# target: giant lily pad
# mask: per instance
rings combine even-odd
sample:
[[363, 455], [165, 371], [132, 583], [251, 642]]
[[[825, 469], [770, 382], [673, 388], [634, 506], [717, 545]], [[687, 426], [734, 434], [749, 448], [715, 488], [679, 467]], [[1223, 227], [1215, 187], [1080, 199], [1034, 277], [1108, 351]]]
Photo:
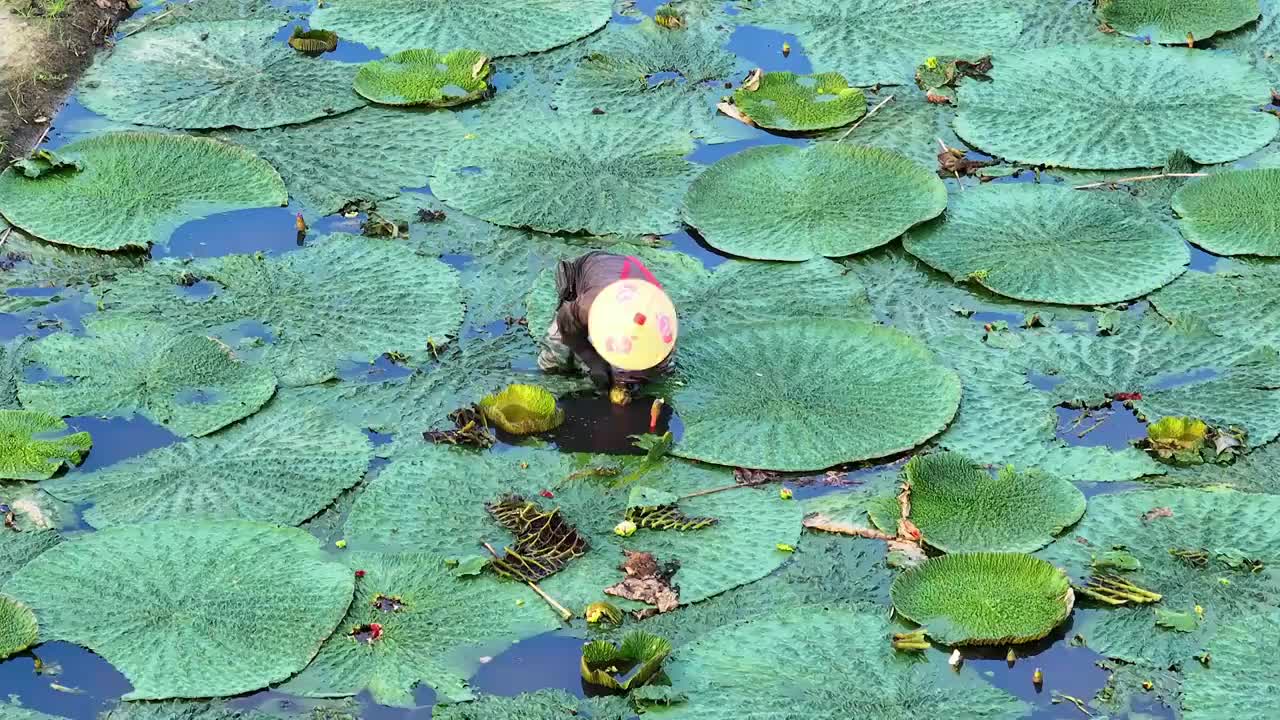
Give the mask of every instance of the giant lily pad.
[[25, 408], [68, 415], [140, 413], [184, 436], [204, 436], [259, 410], [271, 397], [277, 387], [274, 375], [260, 364], [241, 362], [220, 342], [204, 336], [175, 331], [158, 322], [126, 317], [109, 317], [89, 323], [90, 335], [53, 334], [32, 344], [24, 357], [30, 369], [41, 368], [49, 375], [48, 379], [19, 381], [19, 396]]
[[64, 299], [64, 294], [29, 293], [28, 288], [72, 288], [77, 291], [86, 286], [141, 267], [146, 256], [140, 253], [124, 252], [103, 252], [60, 245], [35, 239], [0, 219], [0, 234], [11, 231], [3, 246], [7, 249], [5, 267], [10, 268], [0, 276], [0, 312], [17, 313], [41, 307]]
[[1033, 641], [1045, 637], [1070, 616], [1074, 603], [1074, 594], [1066, 574], [1049, 563], [1029, 555], [1014, 553], [961, 553], [933, 558], [916, 568], [906, 571], [894, 581], [891, 591], [895, 612], [921, 625], [932, 640], [947, 645], [1008, 645]]
[[312, 24], [336, 31], [343, 36], [389, 53], [446, 42], [451, 46], [475, 48], [493, 57], [531, 53], [550, 49], [585, 36], [604, 26], [611, 16], [611, 0], [515, 0], [499, 3], [475, 0], [334, 0], [310, 14]]
[[462, 143], [438, 160], [430, 180], [432, 191], [446, 204], [495, 223], [550, 232], [625, 233], [665, 233], [677, 230], [676, 207], [698, 168], [683, 157], [693, 149], [688, 133], [610, 115], [563, 118], [550, 113], [540, 121], [528, 118], [486, 128], [476, 139]]
[[1173, 209], [1180, 217], [1182, 231], [1191, 242], [1217, 255], [1243, 255], [1280, 256], [1280, 202], [1276, 199], [1280, 190], [1280, 167], [1225, 172], [1185, 185], [1173, 197]]
[[1184, 44], [1191, 40], [1201, 40], [1220, 33], [1237, 29], [1257, 19], [1260, 13], [1259, 0], [1211, 0], [1203, 1], [1173, 0], [1102, 0], [1097, 7], [1102, 21], [1115, 30], [1130, 36], [1148, 37], [1154, 42], [1166, 44]]
[[995, 479], [983, 468], [956, 452], [914, 457], [904, 468], [904, 481], [910, 488], [910, 518], [920, 530], [926, 543], [945, 552], [997, 551], [1010, 552], [1032, 552], [1048, 544], [1064, 529], [1079, 520], [1086, 510], [1084, 495], [1068, 481], [1035, 472], [1017, 473], [1010, 465], [1003, 468]]
[[78, 98], [87, 108], [117, 121], [174, 128], [197, 129], [231, 126], [253, 129], [303, 122], [360, 107], [365, 102], [349, 88], [359, 65], [308, 58], [273, 40], [279, 24], [271, 19], [188, 23], [126, 37], [89, 69], [81, 83]]
[[[466, 131], [452, 112], [426, 112], [371, 106], [337, 116], [303, 124], [252, 131], [236, 130], [220, 133], [219, 137], [251, 149], [279, 170], [293, 199], [303, 205], [308, 216], [317, 217], [331, 214], [356, 201], [377, 201], [397, 196], [403, 187], [424, 187], [437, 155], [461, 140]], [[325, 152], [323, 148], [343, 148], [342, 152]]]
[[435, 107], [445, 107], [463, 104], [479, 98], [488, 90], [488, 81], [491, 70], [488, 59], [484, 54], [474, 50], [455, 50], [442, 54], [430, 49], [414, 49], [397, 53], [387, 58], [365, 64], [355, 76], [353, 89], [372, 102], [387, 105], [425, 105]]
[[925, 57], [941, 55], [966, 57], [1015, 44], [1022, 26], [1018, 2], [976, 0], [794, 0], [762, 4], [740, 14], [738, 21], [794, 33], [803, 40], [805, 50], [815, 66], [834, 69], [859, 86], [878, 84], [910, 84], [915, 66]]
[[22, 480], [43, 480], [51, 477], [66, 465], [78, 465], [92, 446], [90, 434], [86, 432], [66, 433], [68, 426], [59, 416], [28, 410], [0, 410], [0, 478]]
[[201, 521], [177, 520], [114, 528], [86, 535], [56, 546], [23, 567], [4, 584], [4, 592], [29, 605], [41, 620], [41, 638], [84, 644], [125, 674], [135, 688], [125, 698], [217, 697], [253, 691], [293, 675], [310, 661], [346, 611], [353, 591], [353, 575], [346, 567], [327, 559], [314, 539], [304, 531], [238, 520]]
[[1225, 623], [1204, 650], [1209, 664], [1187, 663], [1182, 706], [1185, 720], [1217, 720], [1226, 717], [1242, 720], [1266, 720], [1274, 712], [1265, 701], [1259, 702], [1280, 679], [1280, 672], [1272, 660], [1276, 647], [1280, 645], [1280, 612], [1273, 611], [1257, 613]]
[[[484, 504], [514, 494], [537, 503], [545, 512], [555, 508], [588, 540], [591, 549], [539, 584], [565, 606], [578, 609], [605, 597], [603, 588], [623, 578], [618, 568], [623, 549], [649, 551], [662, 562], [678, 560], [681, 566], [675, 577], [681, 604], [695, 603], [768, 574], [786, 559], [776, 544], [795, 544], [799, 537], [801, 513], [797, 504], [779, 500], [776, 493], [755, 489], [732, 490], [681, 500], [678, 507], [688, 515], [718, 518], [717, 524], [694, 532], [640, 530], [626, 539], [615, 534], [614, 527], [624, 517], [628, 502], [628, 488], [609, 489], [604, 479], [592, 477], [589, 468], [612, 468], [624, 477], [628, 466], [613, 458], [593, 459], [587, 468], [554, 451], [519, 450], [481, 454], [444, 446], [422, 446], [393, 460], [357, 499], [345, 527], [351, 549], [424, 551], [454, 557], [473, 554], [481, 541], [489, 541], [497, 550], [511, 543], [511, 536], [491, 518]], [[734, 483], [729, 471], [670, 460], [645, 475], [645, 484], [656, 490], [684, 494]], [[513, 581], [487, 577], [483, 581], [501, 584]], [[544, 489], [555, 496], [549, 499], [540, 495]], [[580, 470], [576, 480], [565, 480]], [[530, 594], [528, 602], [541, 602]]]
[[57, 531], [50, 528], [28, 528], [19, 533], [11, 532], [0, 533], [0, 585], [27, 563], [45, 551], [62, 541], [62, 537]]
[[904, 157], [881, 149], [831, 144], [804, 148], [776, 145], [753, 148], [720, 160], [694, 182], [684, 202], [684, 217], [710, 245], [725, 252], [750, 258], [797, 261], [819, 256], [835, 257], [849, 255], [884, 245], [914, 225], [939, 215], [947, 205], [946, 189], [935, 174]]
[[[119, 314], [165, 322], [174, 328], [220, 334], [232, 343], [248, 322], [265, 324], [272, 341], [261, 351], [284, 385], [305, 385], [333, 378], [338, 363], [345, 360], [368, 360], [396, 350], [414, 363], [429, 358], [428, 339], [440, 344], [461, 325], [462, 311], [456, 271], [434, 258], [421, 256], [402, 244], [338, 234], [283, 256], [236, 255], [191, 262], [169, 260], [152, 263], [143, 271], [123, 277], [101, 289], [108, 309]], [[216, 284], [211, 296], [201, 298], [182, 287], [198, 280]], [[252, 357], [251, 347], [243, 355]]]
[[1244, 344], [1261, 343], [1280, 348], [1280, 304], [1274, 303], [1275, 289], [1280, 282], [1280, 263], [1261, 261], [1239, 261], [1213, 273], [1188, 273], [1151, 296], [1151, 302], [1161, 315], [1175, 322], [1196, 322], [1205, 324], [1216, 334]]
[[[32, 646], [37, 642], [38, 630], [36, 618], [28, 607], [8, 597], [0, 595], [0, 660], [3, 660]], [[0, 716], [4, 710], [0, 707]]]
[[[518, 583], [498, 583], [483, 577], [455, 577], [442, 556], [413, 553], [393, 554], [353, 553], [346, 559], [351, 569], [364, 571], [347, 615], [308, 668], [282, 688], [289, 693], [328, 697], [355, 694], [367, 688], [377, 703], [409, 707], [413, 705], [413, 688], [419, 681], [434, 688], [438, 702], [447, 703], [472, 699], [466, 680], [481, 664], [481, 655], [496, 653], [514, 641], [558, 627], [557, 619]], [[379, 627], [378, 637], [372, 637], [369, 628], [376, 623]]]
[[734, 92], [733, 99], [739, 110], [759, 127], [794, 132], [809, 132], [847, 125], [867, 113], [866, 99], [861, 90], [849, 87], [845, 78], [838, 73], [821, 73], [810, 75], [798, 75], [788, 72], [768, 72], [761, 74], [759, 81], [752, 86], [742, 86]]
[[[931, 170], [937, 169], [938, 139], [942, 138], [954, 145], [960, 144], [951, 128], [953, 113], [945, 106], [928, 102], [925, 94], [912, 84], [882, 89], [879, 95], [868, 99], [868, 104], [881, 107], [874, 115], [865, 115], [851, 128], [840, 127], [820, 134], [820, 140], [882, 148], [907, 157]], [[894, 99], [879, 105], [891, 95]]]
[[475, 701], [432, 708], [432, 717], [436, 720], [562, 720], [567, 717], [580, 717], [595, 720], [624, 720], [632, 715], [632, 708], [623, 696], [601, 696], [582, 699], [562, 690], [548, 690], [522, 693], [511, 697], [485, 694]]
[[46, 490], [61, 500], [92, 504], [84, 513], [85, 521], [95, 528], [174, 518], [207, 516], [232, 517], [297, 525], [326, 507], [339, 493], [359, 482], [373, 454], [369, 441], [358, 429], [341, 423], [328, 413], [279, 396], [266, 409], [217, 434], [164, 447], [87, 474], [79, 474], [45, 485]]
[[663, 28], [646, 18], [641, 23], [612, 25], [586, 47], [586, 53], [555, 91], [555, 100], [560, 112], [589, 113], [597, 107], [611, 114], [621, 114], [655, 124], [685, 130], [710, 141], [729, 139], [734, 126], [716, 116], [714, 106], [722, 91], [719, 81], [730, 79], [737, 67], [734, 55], [723, 48], [728, 36], [704, 24], [676, 31]]
[[950, 200], [945, 217], [910, 232], [903, 242], [906, 250], [957, 280], [972, 280], [999, 294], [1022, 300], [1083, 305], [1097, 305], [1132, 299], [1163, 286], [1184, 272], [1190, 256], [1176, 230], [1135, 203], [1102, 193], [1089, 193], [1039, 184], [1003, 184], [957, 195]]
[[954, 416], [960, 400], [960, 380], [922, 345], [897, 330], [859, 322], [815, 319], [729, 325], [713, 328], [683, 340], [677, 358], [677, 376], [669, 397], [685, 425], [685, 434], [672, 452], [680, 456], [718, 464], [778, 470], [816, 470], [847, 462], [887, 456], [917, 446], [943, 430]]
[[960, 136], [990, 154], [1021, 163], [1095, 169], [1162, 166], [1172, 148], [1179, 148], [1200, 165], [1234, 161], [1266, 145], [1276, 134], [1280, 120], [1257, 109], [1270, 101], [1270, 87], [1266, 79], [1240, 59], [1182, 48], [1071, 46], [1052, 49], [996, 54], [988, 83], [961, 83], [955, 127]]
[[[1159, 603], [1116, 607], [1087, 616], [1083, 627], [1077, 628], [1092, 648], [1111, 657], [1157, 667], [1188, 663], [1212, 641], [1219, 627], [1255, 617], [1273, 606], [1280, 588], [1274, 568], [1280, 565], [1280, 497], [1224, 491], [1173, 489], [1113, 494], [1092, 498], [1087, 515], [1071, 534], [1045, 549], [1042, 556], [1067, 568], [1075, 582], [1083, 584], [1094, 575], [1116, 572], [1092, 567], [1097, 556], [1120, 545], [1136, 559], [1141, 568], [1122, 574], [1132, 584], [1163, 596]], [[1198, 604], [1204, 613], [1193, 632], [1181, 632], [1156, 624], [1155, 608], [1191, 614]]]
[[950, 673], [940, 657], [925, 664], [896, 656], [887, 639], [895, 630], [879, 613], [808, 607], [776, 612], [767, 617], [717, 628], [678, 652], [666, 669], [676, 689], [687, 695], [688, 701], [663, 714], [679, 720], [733, 720], [750, 717], [826, 717], [846, 711], [858, 717], [887, 708], [903, 717], [956, 717], [1013, 720], [1028, 713], [1028, 705], [971, 674]]
[[32, 234], [55, 243], [102, 250], [145, 247], [152, 243], [164, 244], [178, 225], [204, 216], [237, 209], [286, 204], [284, 182], [269, 164], [243, 149], [213, 140], [180, 135], [140, 133], [113, 133], [73, 143], [65, 150], [80, 155], [83, 170], [66, 169], [29, 178], [12, 168], [0, 175], [0, 210], [9, 221]]

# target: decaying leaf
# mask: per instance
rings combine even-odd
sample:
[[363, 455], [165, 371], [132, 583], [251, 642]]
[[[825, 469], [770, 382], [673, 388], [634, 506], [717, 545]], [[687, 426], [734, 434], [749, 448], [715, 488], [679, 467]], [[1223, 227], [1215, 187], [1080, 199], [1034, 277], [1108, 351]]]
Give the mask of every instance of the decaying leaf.
[[726, 100], [719, 102], [716, 106], [719, 111], [727, 116], [747, 125], [754, 126], [754, 121], [739, 109], [736, 104]]
[[654, 608], [634, 614], [640, 619], [655, 613], [664, 613], [677, 608], [680, 604], [678, 587], [672, 584], [672, 578], [679, 568], [679, 561], [670, 561], [661, 566], [651, 553], [624, 550], [625, 559], [619, 567], [627, 576], [620, 582], [603, 590], [608, 594], [652, 605]]
[[1144, 523], [1147, 523], [1159, 518], [1173, 517], [1173, 511], [1168, 507], [1155, 507], [1143, 514], [1141, 518]]
[[425, 431], [423, 435], [424, 440], [439, 444], [461, 445], [486, 449], [494, 445], [496, 438], [490, 433], [487, 422], [483, 414], [475, 405], [456, 409], [448, 414], [448, 419], [455, 424], [455, 429], [436, 429]]
[[624, 636], [619, 647], [605, 640], [592, 641], [583, 647], [580, 667], [583, 680], [590, 684], [622, 692], [645, 685], [659, 674], [662, 663], [672, 650], [670, 642], [665, 639], [641, 630], [633, 630]]
[[516, 536], [516, 544], [506, 547], [503, 556], [494, 558], [489, 565], [497, 574], [527, 582], [537, 582], [563, 569], [569, 561], [586, 553], [590, 544], [563, 516], [559, 509], [544, 511], [536, 504], [516, 495], [509, 495], [485, 506], [488, 512], [503, 527]]
[[646, 486], [635, 486], [631, 489], [625, 518], [640, 528], [659, 530], [672, 530], [683, 531], [704, 529], [717, 523], [719, 519], [712, 517], [691, 517], [684, 514], [677, 505], [679, 497], [672, 493], [660, 491]]
[[748, 92], [755, 92], [759, 87], [764, 74], [763, 69], [757, 68], [750, 72], [742, 84], [742, 89]]

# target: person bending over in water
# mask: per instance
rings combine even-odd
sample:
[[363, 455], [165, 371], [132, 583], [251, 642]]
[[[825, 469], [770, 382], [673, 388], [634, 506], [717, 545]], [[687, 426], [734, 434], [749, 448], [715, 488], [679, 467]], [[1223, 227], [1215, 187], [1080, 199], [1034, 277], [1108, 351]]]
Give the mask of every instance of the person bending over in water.
[[594, 251], [574, 259], [559, 262], [556, 271], [557, 310], [542, 342], [538, 358], [539, 368], [544, 371], [571, 370], [580, 363], [598, 389], [614, 387], [626, 390], [655, 378], [669, 368], [673, 358], [678, 326], [675, 308], [659, 282], [638, 258]]

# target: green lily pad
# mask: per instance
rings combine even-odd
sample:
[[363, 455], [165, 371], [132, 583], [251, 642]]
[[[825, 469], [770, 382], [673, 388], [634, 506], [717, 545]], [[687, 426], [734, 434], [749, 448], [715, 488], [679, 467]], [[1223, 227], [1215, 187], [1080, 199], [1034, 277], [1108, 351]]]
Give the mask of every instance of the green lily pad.
[[931, 559], [895, 579], [891, 591], [895, 612], [923, 626], [930, 638], [945, 645], [1007, 645], [1024, 643], [1044, 638], [1068, 618], [1074, 605], [1074, 593], [1064, 572], [1045, 561], [1026, 554], [983, 552], [945, 555]]
[[[1123, 545], [1140, 563], [1142, 568], [1122, 575], [1130, 583], [1163, 596], [1160, 603], [1117, 607], [1090, 614], [1076, 628], [1092, 649], [1111, 657], [1155, 667], [1194, 664], [1192, 657], [1213, 641], [1218, 629], [1273, 609], [1280, 587], [1273, 569], [1280, 564], [1280, 497], [1219, 490], [1172, 489], [1111, 494], [1093, 498], [1084, 519], [1070, 534], [1041, 552], [1045, 558], [1066, 568], [1075, 582], [1083, 584], [1093, 573], [1093, 555]], [[1181, 632], [1157, 625], [1156, 608], [1186, 612], [1198, 605], [1204, 610], [1204, 618], [1193, 632]], [[1246, 566], [1233, 567], [1223, 552], [1241, 553], [1262, 563], [1263, 570], [1255, 572]]]
[[[322, 382], [333, 377], [340, 361], [368, 361], [391, 351], [402, 353], [413, 364], [429, 359], [428, 340], [441, 344], [459, 327], [463, 315], [457, 272], [440, 261], [391, 241], [336, 234], [291, 253], [277, 256], [235, 255], [193, 261], [161, 260], [101, 288], [104, 304], [112, 314], [159, 321], [177, 329], [218, 334], [234, 347], [241, 345], [246, 323], [260, 323], [268, 329], [271, 342], [255, 349], [253, 342], [240, 353], [248, 359], [260, 354], [275, 371], [282, 385], [295, 386]], [[210, 297], [196, 297], [181, 287], [199, 279], [217, 285]]]
[[287, 201], [283, 180], [268, 163], [241, 148], [208, 139], [180, 135], [139, 133], [112, 133], [73, 143], [64, 150], [82, 157], [83, 170], [67, 169], [30, 178], [13, 168], [0, 175], [0, 210], [10, 222], [32, 234], [56, 243], [100, 250], [115, 250], [167, 243], [171, 232], [184, 222], [217, 213], [246, 208], [284, 205]]
[[941, 55], [966, 57], [1015, 44], [1021, 30], [1020, 3], [980, 0], [831, 0], [794, 0], [752, 6], [736, 16], [739, 23], [762, 26], [797, 34], [814, 66], [834, 69], [859, 87], [877, 84], [911, 84], [915, 67], [924, 57]]
[[945, 217], [913, 230], [904, 238], [904, 249], [958, 281], [971, 280], [999, 294], [1022, 300], [1082, 305], [1099, 305], [1137, 298], [1165, 285], [1184, 272], [1190, 258], [1183, 241], [1171, 226], [1135, 203], [1103, 193], [1090, 193], [1047, 185], [1005, 184], [985, 187], [950, 198]]
[[32, 343], [25, 355], [26, 366], [44, 368], [50, 378], [34, 381], [23, 379], [19, 381], [19, 396], [25, 408], [69, 416], [94, 414], [143, 415], [183, 436], [204, 436], [259, 410], [274, 394], [277, 380], [265, 366], [239, 361], [226, 346], [208, 337], [176, 331], [160, 322], [128, 317], [105, 317], [88, 323], [89, 334], [82, 337], [60, 332]]
[[[661, 671], [663, 662], [672, 650], [670, 641], [642, 630], [632, 630], [625, 635], [617, 646], [607, 640], [595, 640], [583, 646], [581, 662], [581, 674], [584, 681], [591, 685], [624, 692], [644, 686]], [[624, 668], [628, 668], [623, 679], [616, 678], [615, 674]]]
[[[624, 577], [618, 567], [625, 549], [651, 552], [661, 563], [679, 559], [680, 567], [675, 576], [681, 604], [695, 603], [767, 575], [785, 561], [787, 555], [776, 550], [776, 543], [796, 544], [800, 534], [801, 511], [797, 504], [779, 500], [776, 492], [754, 489], [726, 491], [681, 500], [680, 509], [692, 516], [719, 518], [716, 525], [693, 532], [641, 530], [626, 538], [614, 534], [614, 526], [623, 519], [628, 502], [628, 488], [608, 488], [602, 480], [590, 478], [567, 480], [573, 473], [595, 467], [616, 468], [622, 477], [630, 466], [615, 457], [592, 459], [586, 467], [557, 452], [520, 449], [502, 453], [478, 453], [444, 446], [420, 446], [397, 457], [377, 477], [355, 503], [347, 522], [346, 535], [352, 549], [422, 551], [453, 557], [472, 553], [482, 540], [501, 550], [513, 538], [486, 511], [485, 504], [512, 494], [537, 503], [545, 512], [557, 507], [569, 523], [588, 539], [591, 549], [539, 584], [564, 606], [578, 610], [595, 601], [611, 599], [601, 591]], [[680, 495], [734, 483], [730, 471], [669, 460], [645, 475], [645, 485]], [[513, 581], [487, 576], [483, 580], [498, 587]], [[526, 602], [542, 603], [531, 593]], [[551, 619], [556, 617], [549, 607], [543, 610]], [[543, 489], [555, 495], [552, 499], [542, 496]]]
[[[36, 618], [28, 607], [8, 597], [0, 595], [0, 661], [23, 651], [37, 643], [38, 629]], [[4, 710], [0, 709], [1, 716]]]
[[65, 433], [69, 426], [58, 416], [30, 410], [0, 410], [0, 478], [22, 480], [43, 480], [51, 477], [66, 465], [78, 465], [93, 445], [89, 432]]
[[434, 107], [449, 107], [473, 101], [483, 96], [488, 90], [488, 81], [491, 69], [488, 59], [483, 53], [473, 50], [455, 50], [443, 54], [430, 49], [415, 49], [400, 52], [383, 59], [364, 64], [354, 78], [354, 89], [368, 100], [385, 105], [424, 105]]
[[914, 225], [941, 214], [947, 205], [946, 189], [936, 174], [900, 155], [879, 149], [835, 144], [822, 144], [807, 148], [779, 145], [752, 148], [718, 161], [692, 184], [684, 203], [684, 220], [699, 231], [708, 244], [722, 251], [749, 258], [798, 261], [820, 256], [835, 257], [856, 254], [888, 243]]
[[549, 431], [560, 425], [564, 418], [563, 410], [557, 407], [555, 396], [542, 387], [522, 384], [513, 384], [496, 393], [488, 395], [480, 400], [479, 405], [485, 416], [499, 428], [506, 432], [518, 435], [532, 434]]
[[476, 48], [492, 57], [519, 55], [547, 50], [588, 35], [604, 26], [611, 16], [612, 0], [513, 0], [501, 3], [489, 3], [482, 0], [331, 0], [310, 14], [311, 24], [336, 31], [343, 36], [387, 53], [434, 45], [444, 38], [451, 46]]
[[92, 504], [84, 513], [84, 521], [96, 528], [183, 517], [218, 516], [296, 525], [315, 515], [361, 478], [374, 454], [369, 441], [357, 428], [339, 423], [332, 415], [283, 396], [249, 418], [214, 435], [164, 447], [90, 473], [57, 480], [42, 487], [61, 501]]
[[1001, 551], [1006, 552], [1032, 552], [1052, 542], [1055, 536], [1080, 519], [1086, 508], [1085, 496], [1069, 482], [1033, 471], [1019, 473], [1007, 465], [994, 480], [985, 469], [960, 454], [943, 453], [915, 457], [904, 467], [904, 481], [910, 486], [911, 511], [910, 518], [922, 532], [924, 542], [943, 552]]
[[1280, 120], [1257, 109], [1270, 101], [1270, 83], [1242, 60], [1224, 54], [1206, 53], [1184, 48], [1079, 46], [995, 54], [989, 83], [961, 83], [955, 127], [960, 136], [983, 151], [1019, 163], [1094, 169], [1161, 167], [1172, 149], [1180, 149], [1199, 165], [1234, 161], [1266, 145], [1276, 134]]
[[89, 109], [116, 121], [183, 129], [204, 129], [231, 126], [253, 129], [303, 122], [351, 110], [366, 103], [349, 88], [360, 65], [309, 58], [273, 40], [280, 23], [273, 20], [241, 20], [213, 22], [191, 22], [137, 34], [122, 40], [87, 71], [79, 86], [78, 98]]
[[[12, 230], [4, 244], [8, 270], [0, 275], [0, 312], [19, 313], [55, 303], [91, 284], [110, 279], [117, 275], [141, 268], [145, 258], [144, 254], [129, 252], [103, 252], [55, 244], [36, 239], [0, 220], [0, 234]], [[17, 290], [35, 287], [66, 289], [65, 293], [31, 295]]]
[[957, 717], [1011, 720], [1025, 716], [1030, 706], [970, 673], [953, 674], [940, 656], [926, 663], [900, 658], [890, 646], [889, 637], [897, 629], [883, 618], [883, 613], [812, 607], [790, 608], [767, 617], [717, 628], [677, 652], [667, 669], [675, 689], [686, 693], [688, 701], [662, 714], [677, 720], [733, 720], [749, 717], [828, 717], [843, 710], [900, 713], [899, 717]]
[[[456, 578], [439, 555], [412, 553], [396, 554], [352, 553], [346, 557], [349, 568], [365, 572], [356, 582], [356, 593], [346, 616], [309, 666], [281, 688], [284, 692], [317, 697], [349, 696], [368, 689], [376, 703], [407, 707], [414, 706], [413, 687], [420, 682], [433, 688], [441, 704], [473, 699], [466, 680], [481, 666], [481, 656], [499, 653], [514, 641], [557, 628], [557, 619], [520, 583], [498, 583], [489, 578]], [[374, 622], [380, 626], [379, 638], [358, 639]]]
[[612, 24], [584, 47], [581, 57], [554, 91], [554, 101], [561, 113], [586, 114], [596, 108], [654, 124], [687, 131], [710, 142], [734, 139], [738, 129], [729, 120], [717, 118], [714, 106], [723, 91], [721, 82], [730, 79], [740, 67], [739, 61], [724, 48], [728, 35], [703, 23], [680, 30], [668, 30], [646, 18], [637, 24]]
[[819, 470], [839, 464], [891, 455], [915, 447], [942, 431], [955, 414], [960, 398], [960, 380], [922, 345], [897, 330], [859, 322], [829, 319], [725, 325], [683, 339], [677, 358], [675, 380], [671, 385], [669, 398], [685, 425], [685, 435], [672, 451], [675, 455], [717, 464], [775, 470]]
[[1102, 0], [1097, 7], [1102, 21], [1112, 28], [1126, 35], [1137, 37], [1149, 37], [1152, 41], [1163, 44], [1186, 44], [1189, 38], [1196, 41], [1239, 28], [1257, 19], [1260, 13], [1259, 0], [1214, 0], [1210, 2], [1188, 2], [1184, 0]]
[[1264, 261], [1235, 261], [1228, 267], [1213, 273], [1188, 273], [1151, 296], [1151, 303], [1161, 315], [1175, 322], [1201, 322], [1217, 335], [1245, 344], [1257, 343], [1280, 347], [1280, 305], [1274, 302], [1274, 289], [1280, 281], [1280, 264]]
[[1275, 199], [1280, 190], [1280, 167], [1218, 173], [1183, 186], [1173, 197], [1173, 209], [1181, 219], [1180, 227], [1190, 241], [1214, 254], [1223, 255], [1256, 255], [1274, 257], [1280, 255], [1280, 203]]
[[1270, 659], [1280, 641], [1280, 613], [1273, 609], [1224, 623], [1205, 649], [1208, 665], [1197, 662], [1186, 663], [1182, 702], [1183, 717], [1187, 720], [1216, 720], [1227, 717], [1239, 720], [1266, 720], [1273, 711], [1266, 702], [1259, 702], [1280, 678], [1280, 671]]
[[23, 567], [4, 584], [3, 591], [31, 607], [41, 621], [41, 639], [66, 641], [87, 646], [125, 674], [134, 687], [125, 700], [225, 696], [249, 692], [288, 678], [307, 664], [339, 622], [352, 597], [353, 573], [327, 558], [315, 540], [304, 531], [224, 518], [217, 521], [166, 521], [102, 530], [53, 547]]
[[624, 697], [616, 696], [604, 696], [582, 699], [558, 689], [523, 693], [511, 697], [484, 695], [475, 701], [432, 708], [432, 717], [436, 720], [562, 720], [567, 717], [581, 717], [596, 720], [628, 720], [634, 712]]
[[10, 532], [0, 533], [0, 585], [26, 564], [39, 555], [62, 541], [62, 536], [56, 530], [49, 528], [31, 528], [19, 533]]
[[788, 72], [764, 72], [755, 88], [739, 87], [733, 94], [735, 105], [755, 124], [764, 128], [795, 132], [808, 132], [844, 126], [865, 115], [867, 111], [866, 98], [860, 89], [850, 87], [843, 76], [834, 72], [800, 75]]
[[698, 168], [683, 157], [694, 149], [688, 133], [619, 116], [562, 117], [550, 112], [543, 120], [525, 118], [486, 128], [476, 139], [459, 144], [438, 160], [429, 182], [433, 193], [446, 204], [492, 223], [551, 232], [662, 234], [677, 230], [676, 207]]

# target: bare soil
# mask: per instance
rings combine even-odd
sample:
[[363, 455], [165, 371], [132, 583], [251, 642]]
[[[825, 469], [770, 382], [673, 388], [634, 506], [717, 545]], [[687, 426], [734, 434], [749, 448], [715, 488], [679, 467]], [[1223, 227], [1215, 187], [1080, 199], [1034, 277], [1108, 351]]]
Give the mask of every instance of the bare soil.
[[116, 24], [129, 12], [126, 0], [0, 0], [0, 170], [14, 159], [25, 155], [47, 134], [50, 122], [71, 91], [76, 80], [92, 60], [94, 53], [109, 41]]

